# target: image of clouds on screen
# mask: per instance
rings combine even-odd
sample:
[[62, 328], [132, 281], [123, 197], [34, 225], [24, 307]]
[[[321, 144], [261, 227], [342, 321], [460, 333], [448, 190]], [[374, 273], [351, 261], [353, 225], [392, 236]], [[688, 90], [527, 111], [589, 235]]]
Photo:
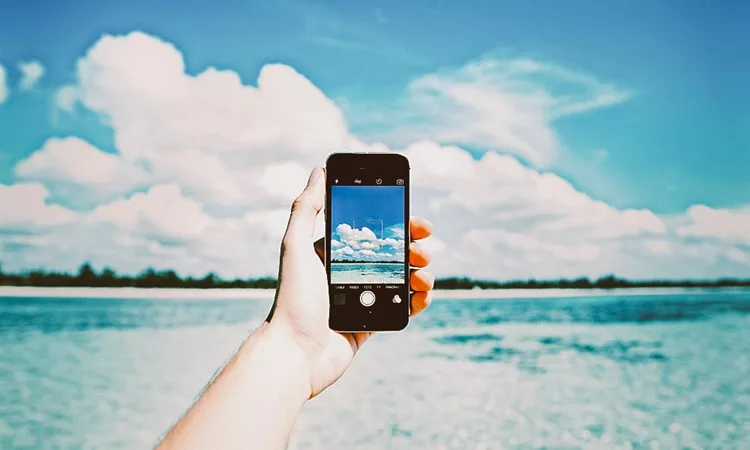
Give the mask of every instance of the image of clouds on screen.
[[404, 223], [398, 223], [384, 229], [382, 238], [378, 237], [375, 232], [366, 226], [359, 228], [354, 228], [348, 224], [343, 223], [336, 226], [331, 243], [333, 261], [404, 261]]

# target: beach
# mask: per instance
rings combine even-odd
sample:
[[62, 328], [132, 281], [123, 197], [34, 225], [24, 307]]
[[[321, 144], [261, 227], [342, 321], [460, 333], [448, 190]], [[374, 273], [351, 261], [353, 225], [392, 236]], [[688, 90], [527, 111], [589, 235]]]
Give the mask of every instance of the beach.
[[[273, 298], [275, 290], [271, 289], [193, 289], [171, 288], [113, 288], [0, 286], [0, 297], [41, 298], [73, 298], [102, 299], [201, 300], [264, 300]], [[597, 289], [485, 289], [459, 290], [434, 290], [431, 295], [436, 299], [501, 299], [524, 298], [558, 298], [604, 296], [648, 296], [719, 292], [723, 295], [742, 295], [750, 293], [750, 288], [731, 288], [631, 288]]]

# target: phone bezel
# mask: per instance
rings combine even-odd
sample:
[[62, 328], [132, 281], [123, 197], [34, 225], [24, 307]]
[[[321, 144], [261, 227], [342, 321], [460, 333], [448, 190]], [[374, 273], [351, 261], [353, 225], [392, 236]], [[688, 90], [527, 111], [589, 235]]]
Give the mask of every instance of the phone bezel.
[[[409, 228], [410, 198], [410, 169], [408, 159], [403, 155], [396, 153], [333, 153], [326, 159], [326, 164], [325, 247], [325, 261], [329, 299], [329, 327], [333, 330], [341, 332], [376, 332], [399, 331], [403, 329], [408, 325], [410, 312], [411, 290], [409, 285], [411, 270], [409, 259], [409, 252], [410, 232]], [[361, 314], [351, 314], [347, 317], [334, 313], [331, 295], [332, 290], [331, 277], [331, 237], [332, 233], [331, 212], [331, 190], [337, 177], [341, 178], [341, 174], [360, 173], [364, 175], [376, 173], [404, 179], [404, 192], [405, 244], [404, 248], [405, 256], [404, 267], [405, 279], [404, 306], [398, 310], [398, 314], [385, 316], [381, 315], [374, 318]]]

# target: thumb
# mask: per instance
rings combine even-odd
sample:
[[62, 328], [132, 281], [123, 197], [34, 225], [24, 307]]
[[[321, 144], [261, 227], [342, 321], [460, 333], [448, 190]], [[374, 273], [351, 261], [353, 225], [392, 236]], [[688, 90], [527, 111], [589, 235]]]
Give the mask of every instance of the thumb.
[[310, 242], [313, 234], [317, 216], [323, 207], [325, 202], [325, 172], [323, 168], [319, 167], [315, 167], [310, 174], [307, 185], [301, 194], [295, 199], [293, 203], [290, 217], [284, 239], [285, 245], [294, 245], [298, 242], [302, 243], [306, 242]]

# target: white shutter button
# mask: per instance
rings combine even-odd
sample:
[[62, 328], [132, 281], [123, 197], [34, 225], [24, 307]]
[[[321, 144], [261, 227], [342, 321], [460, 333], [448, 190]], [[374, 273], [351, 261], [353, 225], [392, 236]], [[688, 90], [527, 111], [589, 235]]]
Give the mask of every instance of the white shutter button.
[[363, 291], [360, 296], [360, 300], [361, 304], [367, 307], [372, 306], [370, 305], [374, 304], [376, 298], [374, 293], [370, 291]]

